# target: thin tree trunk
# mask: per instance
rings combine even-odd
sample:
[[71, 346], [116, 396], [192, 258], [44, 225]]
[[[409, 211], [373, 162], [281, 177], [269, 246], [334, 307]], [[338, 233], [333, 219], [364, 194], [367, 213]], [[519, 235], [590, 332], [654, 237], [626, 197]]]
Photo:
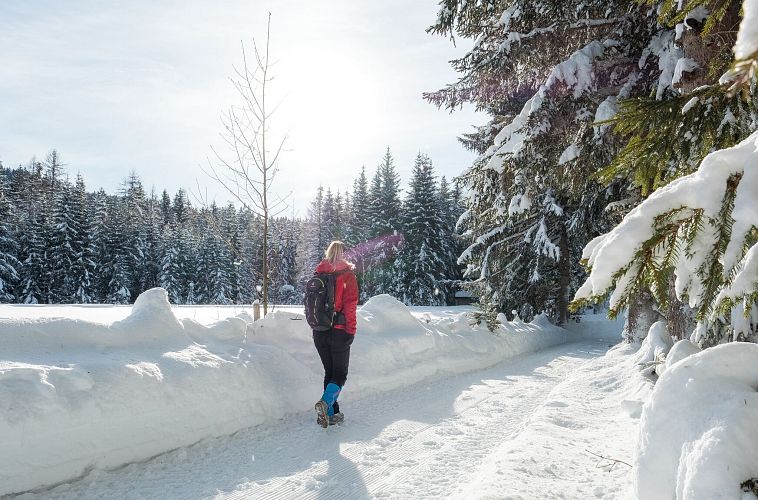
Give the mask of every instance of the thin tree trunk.
[[558, 325], [567, 325], [569, 317], [568, 305], [569, 303], [570, 273], [571, 267], [568, 234], [564, 219], [559, 222], [559, 245], [560, 255], [558, 264], [559, 278], [558, 311], [559, 315], [558, 320]]
[[269, 277], [268, 273], [269, 263], [268, 240], [268, 222], [269, 215], [267, 195], [268, 181], [268, 175], [269, 164], [267, 163], [266, 138], [266, 92], [267, 76], [269, 64], [270, 20], [271, 15], [269, 12], [269, 18], [267, 26], [266, 45], [266, 55], [261, 88], [261, 108], [262, 112], [261, 116], [262, 132], [261, 136], [262, 148], [262, 174], [263, 178], [262, 187], [262, 206], [264, 221], [263, 248], [263, 282], [262, 286], [263, 300], [263, 314], [267, 316], [268, 308], [268, 299]]
[[668, 303], [666, 311], [667, 330], [672, 337], [676, 340], [680, 340], [688, 338], [695, 328], [694, 314], [689, 305], [682, 302], [677, 298], [675, 290], [675, 278], [672, 274], [669, 279], [668, 286]]

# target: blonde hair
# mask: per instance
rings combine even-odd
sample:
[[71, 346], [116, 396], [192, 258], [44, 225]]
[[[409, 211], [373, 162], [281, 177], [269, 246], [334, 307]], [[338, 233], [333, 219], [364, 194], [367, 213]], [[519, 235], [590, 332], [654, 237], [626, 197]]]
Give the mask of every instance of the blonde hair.
[[336, 264], [337, 262], [345, 260], [344, 258], [345, 248], [345, 244], [341, 241], [335, 240], [330, 243], [325, 253], [325, 259], [332, 264]]

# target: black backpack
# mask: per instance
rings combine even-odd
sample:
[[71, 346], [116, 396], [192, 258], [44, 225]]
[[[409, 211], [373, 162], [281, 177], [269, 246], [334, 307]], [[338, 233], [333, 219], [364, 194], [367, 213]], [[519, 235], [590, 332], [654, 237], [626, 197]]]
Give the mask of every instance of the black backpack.
[[335, 296], [336, 280], [337, 276], [347, 271], [346, 269], [335, 273], [317, 273], [306, 283], [304, 301], [306, 319], [311, 328], [315, 331], [326, 331], [332, 329], [335, 324], [340, 324], [339, 319], [344, 320], [344, 315], [340, 312], [334, 310], [335, 304]]

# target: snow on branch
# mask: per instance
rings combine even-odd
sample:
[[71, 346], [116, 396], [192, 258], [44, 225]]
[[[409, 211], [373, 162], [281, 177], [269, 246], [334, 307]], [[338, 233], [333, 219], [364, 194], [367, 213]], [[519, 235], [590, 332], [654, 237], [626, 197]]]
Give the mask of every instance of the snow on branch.
[[542, 123], [534, 124], [533, 120], [541, 108], [549, 92], [560, 84], [572, 90], [572, 98], [577, 99], [594, 86], [594, 62], [603, 55], [611, 42], [605, 44], [598, 41], [593, 41], [573, 53], [564, 61], [554, 67], [547, 78], [534, 95], [527, 101], [519, 114], [496, 135], [494, 143], [483, 156], [490, 157], [486, 166], [502, 174], [504, 155], [518, 156], [530, 138], [549, 129], [549, 123]]
[[736, 146], [712, 153], [705, 158], [696, 172], [678, 179], [659, 189], [628, 214], [618, 226], [608, 233], [592, 240], [584, 249], [583, 258], [591, 270], [589, 277], [575, 295], [575, 303], [599, 298], [614, 290], [611, 308], [616, 311], [623, 306], [631, 290], [630, 285], [650, 280], [649, 274], [665, 273], [672, 268], [676, 281], [676, 292], [680, 299], [688, 299], [691, 307], [698, 308], [700, 320], [733, 309], [737, 301], [744, 300], [741, 310], [747, 315], [753, 307], [758, 287], [756, 256], [758, 211], [758, 132], [755, 132]]

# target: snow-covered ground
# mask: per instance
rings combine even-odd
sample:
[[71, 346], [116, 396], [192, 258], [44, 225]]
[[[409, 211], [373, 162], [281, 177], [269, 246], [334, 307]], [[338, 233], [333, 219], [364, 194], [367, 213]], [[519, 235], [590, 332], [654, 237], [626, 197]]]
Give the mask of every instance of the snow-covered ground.
[[315, 424], [311, 408], [321, 389], [321, 368], [299, 308], [277, 308], [262, 321], [252, 322], [249, 307], [171, 307], [160, 288], [145, 293], [133, 307], [1, 307], [0, 330], [0, 493], [23, 498], [487, 498], [508, 499], [557, 498], [750, 500], [756, 495], [741, 491], [740, 484], [758, 475], [755, 420], [758, 416], [758, 346], [738, 342], [701, 351], [687, 339], [675, 344], [661, 322], [654, 324], [641, 346], [617, 344], [623, 320], [609, 321], [601, 314], [584, 316], [560, 330], [539, 316], [533, 323], [507, 322], [494, 334], [470, 324], [470, 308], [407, 308], [389, 296], [377, 296], [359, 310], [359, 334], [354, 344], [350, 377], [341, 402], [348, 419], [343, 425], [323, 430]]
[[248, 307], [170, 307], [163, 289], [144, 293], [133, 307], [2, 307], [0, 334], [0, 493], [26, 499], [133, 498], [474, 498], [512, 499], [553, 498], [755, 500], [755, 495], [741, 491], [740, 484], [758, 475], [758, 456], [754, 446], [758, 413], [758, 349], [754, 344], [734, 343], [701, 351], [687, 339], [674, 344], [662, 322], [655, 323], [641, 346], [617, 344], [623, 320], [608, 321], [602, 314], [584, 316], [560, 330], [539, 316], [533, 323], [507, 322], [494, 334], [470, 324], [470, 308], [408, 308], [389, 296], [376, 296], [359, 310], [359, 334], [354, 344], [349, 381], [340, 403], [348, 418], [343, 425], [324, 430], [315, 425], [312, 404], [321, 392], [321, 367], [299, 308], [277, 308], [261, 321], [253, 322]]
[[[41, 316], [0, 318], [0, 440], [6, 453], [0, 454], [0, 494], [19, 492], [63, 482], [94, 470], [111, 468], [144, 459], [212, 437], [227, 435], [252, 426], [266, 424], [310, 408], [321, 392], [322, 369], [301, 313], [279, 309], [254, 324], [246, 311], [208, 325], [186, 318], [178, 318], [160, 288], [142, 294], [132, 309], [113, 308], [114, 314], [129, 311], [123, 319], [108, 322], [107, 308], [64, 308], [99, 315], [100, 320]], [[342, 400], [347, 405], [360, 398], [403, 388], [419, 382], [486, 368], [508, 358], [581, 338], [538, 317], [533, 323], [506, 323], [495, 336], [483, 328], [472, 327], [465, 310], [418, 310], [414, 314], [390, 296], [377, 296], [359, 310], [359, 334], [354, 344], [350, 379]], [[13, 308], [18, 311], [45, 309]]]
[[560, 345], [505, 361], [486, 369], [425, 382], [343, 403], [347, 418], [344, 425], [323, 430], [316, 426], [311, 412], [304, 412], [224, 437], [207, 439], [195, 445], [167, 453], [145, 463], [134, 464], [112, 471], [92, 471], [85, 479], [40, 493], [21, 495], [21, 499], [154, 498], [312, 498], [345, 499], [380, 498], [504, 498], [517, 499], [550, 498], [628, 498], [631, 486], [631, 471], [627, 466], [602, 460], [592, 452], [630, 462], [637, 421], [623, 410], [622, 396], [627, 390], [628, 355], [622, 348], [605, 355], [608, 343], [586, 341]]

